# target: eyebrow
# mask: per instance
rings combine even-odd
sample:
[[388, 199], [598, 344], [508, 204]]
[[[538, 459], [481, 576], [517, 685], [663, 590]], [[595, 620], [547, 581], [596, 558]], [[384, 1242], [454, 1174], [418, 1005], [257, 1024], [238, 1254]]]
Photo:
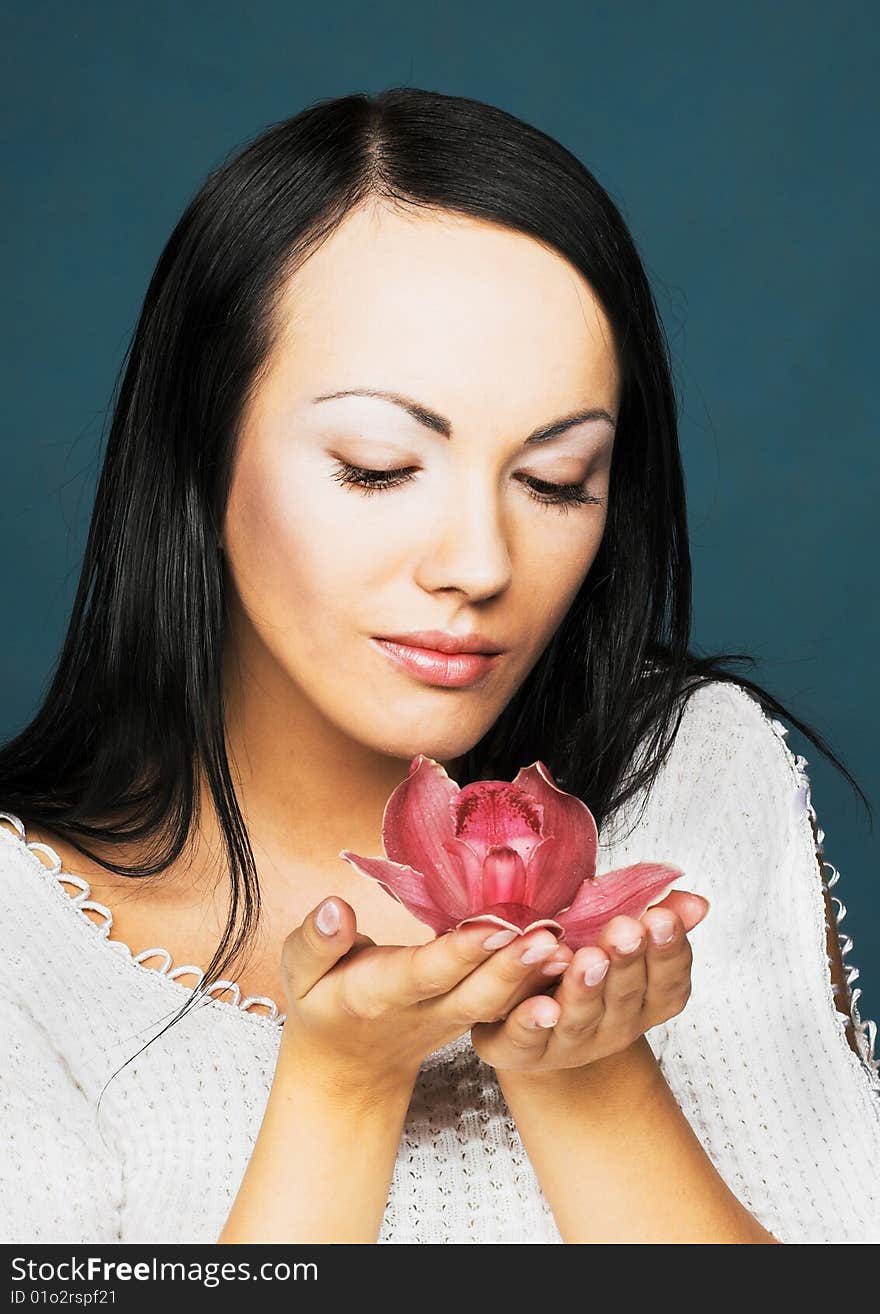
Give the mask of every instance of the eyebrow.
[[[351, 389], [320, 395], [312, 399], [315, 404], [347, 396], [362, 396], [373, 397], [388, 401], [402, 408], [419, 423], [449, 439], [453, 438], [453, 428], [450, 420], [412, 399], [394, 392], [372, 389]], [[524, 441], [524, 445], [549, 441], [579, 424], [595, 420], [605, 420], [616, 429], [616, 421], [608, 411], [602, 408], [590, 408], [560, 418], [533, 431]]]

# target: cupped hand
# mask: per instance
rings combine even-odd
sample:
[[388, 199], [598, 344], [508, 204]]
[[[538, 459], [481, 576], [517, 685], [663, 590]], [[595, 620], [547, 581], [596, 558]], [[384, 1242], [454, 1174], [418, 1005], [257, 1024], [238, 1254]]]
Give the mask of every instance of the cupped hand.
[[648, 1030], [682, 1012], [690, 996], [692, 951], [686, 935], [705, 917], [710, 904], [701, 896], [685, 891], [672, 891], [664, 900], [647, 910], [640, 919], [623, 916], [612, 918], [603, 929], [598, 945], [572, 951], [562, 942], [553, 957], [568, 955], [568, 964], [552, 995], [523, 988], [504, 1019], [472, 1025], [471, 1042], [478, 1056], [497, 1069], [546, 1072], [563, 1068], [580, 1067], [626, 1049]]
[[[332, 897], [340, 912], [339, 926], [328, 934], [321, 933], [317, 906], [285, 940], [282, 952], [282, 976], [288, 1005], [282, 1043], [284, 1058], [324, 1074], [332, 1086], [386, 1089], [413, 1082], [423, 1059], [481, 1022], [497, 1020], [507, 1015], [524, 994], [541, 986], [540, 961], [521, 962], [537, 940], [547, 939], [552, 953], [559, 958], [557, 939], [546, 929], [523, 937], [486, 923], [471, 923], [417, 946], [381, 946], [357, 931], [355, 910], [343, 898]], [[512, 943], [496, 944], [507, 936]]]

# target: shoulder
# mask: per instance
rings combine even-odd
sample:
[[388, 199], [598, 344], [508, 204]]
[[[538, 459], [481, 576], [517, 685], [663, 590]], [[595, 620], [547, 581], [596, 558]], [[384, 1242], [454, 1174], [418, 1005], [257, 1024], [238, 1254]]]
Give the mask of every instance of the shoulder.
[[734, 762], [741, 754], [764, 755], [772, 762], [790, 767], [795, 763], [785, 741], [787, 728], [767, 711], [758, 696], [740, 682], [713, 680], [695, 687], [686, 695], [681, 727], [685, 741], [698, 739], [720, 759]]
[[708, 899], [711, 911], [696, 930], [694, 980], [705, 1000], [728, 970], [738, 975], [758, 952], [765, 962], [768, 938], [808, 938], [816, 907], [821, 904], [819, 873], [814, 855], [808, 883], [798, 877], [799, 890], [793, 891], [792, 856], [799, 847], [797, 808], [800, 789], [794, 760], [786, 744], [784, 727], [767, 714], [759, 700], [739, 683], [712, 680], [690, 691], [669, 752], [648, 789], [644, 826], [634, 837], [637, 859], [669, 862], [684, 872], [678, 886]]
[[[21, 819], [14, 814], [0, 810], [0, 897], [3, 909], [2, 927], [0, 931], [0, 993], [8, 1000], [13, 997], [28, 998], [39, 996], [46, 963], [64, 949], [65, 931], [63, 921], [53, 916], [57, 905], [53, 891], [58, 863], [43, 844], [30, 841]], [[67, 899], [67, 895], [59, 886], [59, 892]]]
[[658, 773], [659, 788], [707, 801], [714, 798], [718, 804], [733, 804], [732, 794], [739, 800], [738, 811], [748, 811], [755, 823], [772, 818], [774, 824], [794, 822], [804, 813], [807, 783], [802, 770], [805, 760], [792, 754], [787, 742], [788, 728], [766, 710], [759, 698], [739, 682], [711, 681], [696, 688], [687, 695], [678, 729], [668, 755]]
[[720, 883], [741, 893], [785, 864], [797, 839], [797, 828], [806, 823], [807, 780], [802, 771], [803, 759], [795, 759], [786, 742], [787, 729], [766, 711], [757, 697], [739, 683], [712, 681], [697, 686], [684, 696], [681, 714], [668, 751], [655, 775], [624, 815], [625, 825], [636, 822], [623, 842], [626, 860], [640, 860], [646, 855], [681, 866], [690, 877], [700, 872], [709, 889], [685, 881], [683, 885], [711, 899]]
[[20, 818], [9, 812], [0, 811], [0, 882], [2, 882], [4, 907], [8, 907], [10, 899], [17, 897], [20, 886], [27, 881], [30, 872], [38, 872], [39, 858], [28, 845], [24, 826]]

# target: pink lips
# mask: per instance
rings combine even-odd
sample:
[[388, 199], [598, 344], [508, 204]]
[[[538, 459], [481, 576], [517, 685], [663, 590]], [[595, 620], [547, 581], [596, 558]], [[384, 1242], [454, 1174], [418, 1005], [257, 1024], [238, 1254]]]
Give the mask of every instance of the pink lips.
[[498, 653], [491, 655], [469, 652], [452, 654], [433, 649], [408, 645], [388, 640], [374, 638], [370, 640], [390, 660], [424, 683], [445, 687], [465, 687], [474, 683], [489, 673], [499, 661], [502, 654]]

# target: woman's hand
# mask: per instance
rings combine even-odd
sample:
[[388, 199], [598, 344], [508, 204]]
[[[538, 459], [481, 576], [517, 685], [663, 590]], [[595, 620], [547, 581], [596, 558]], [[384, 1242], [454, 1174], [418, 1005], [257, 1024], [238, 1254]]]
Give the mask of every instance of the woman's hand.
[[356, 915], [350, 904], [333, 895], [340, 914], [337, 929], [322, 934], [317, 906], [285, 940], [282, 953], [282, 974], [288, 1006], [282, 1041], [283, 1061], [305, 1066], [324, 1077], [327, 1089], [389, 1092], [414, 1082], [423, 1058], [481, 1022], [494, 1022], [506, 1016], [519, 1001], [550, 979], [541, 975], [541, 961], [520, 962], [536, 942], [548, 938], [553, 957], [561, 957], [555, 936], [545, 931], [519, 936], [487, 923], [471, 923], [418, 946], [380, 946], [356, 930]]
[[[567, 954], [570, 961], [553, 994], [521, 992], [511, 1012], [502, 1021], [478, 1023], [471, 1028], [472, 1048], [487, 1063], [499, 1069], [545, 1072], [585, 1065], [628, 1048], [650, 1028], [682, 1012], [690, 996], [692, 952], [686, 934], [704, 918], [710, 904], [699, 895], [673, 890], [662, 902], [647, 910], [640, 919], [623, 916], [613, 918], [603, 929], [599, 945], [581, 948], [574, 954], [561, 942], [553, 958]], [[584, 981], [584, 972], [605, 974], [591, 984]], [[654, 934], [664, 935], [671, 931], [671, 940], [656, 944]], [[634, 945], [628, 953], [620, 949]]]

